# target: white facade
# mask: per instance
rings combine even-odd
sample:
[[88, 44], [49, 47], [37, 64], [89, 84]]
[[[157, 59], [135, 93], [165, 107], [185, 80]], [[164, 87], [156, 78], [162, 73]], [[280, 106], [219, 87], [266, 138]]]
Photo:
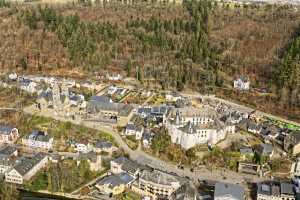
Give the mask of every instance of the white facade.
[[[5, 181], [11, 183], [19, 184], [23, 184], [24, 182], [29, 180], [41, 169], [47, 166], [48, 162], [48, 156], [43, 156], [43, 158], [36, 163], [35, 162], [34, 166], [29, 169], [29, 170], [22, 168], [22, 163], [20, 163], [5, 174]], [[24, 174], [23, 174], [17, 169], [26, 170]], [[30, 159], [34, 159], [36, 158], [32, 158]]]
[[[226, 124], [222, 122], [213, 114], [207, 113], [209, 110], [205, 110], [208, 111], [201, 114], [199, 111], [197, 115], [191, 115], [181, 116], [179, 111], [176, 112], [176, 117], [173, 121], [169, 121], [166, 126], [171, 137], [171, 140], [173, 143], [180, 144], [183, 148], [188, 149], [193, 147], [198, 144], [204, 144], [215, 145], [220, 141], [226, 138], [227, 133], [235, 133], [235, 126], [231, 124]], [[196, 108], [193, 113], [197, 113]], [[209, 111], [213, 113], [213, 111]]]
[[250, 88], [250, 81], [243, 80], [240, 78], [236, 80], [234, 80], [234, 88], [240, 90], [249, 90]]
[[75, 146], [75, 151], [83, 153], [85, 153], [89, 152], [89, 145], [88, 145], [81, 143], [76, 143]]
[[52, 149], [53, 147], [53, 138], [51, 138], [47, 141], [41, 141], [28, 138], [22, 138], [22, 144], [29, 147], [35, 148], [48, 149]]
[[5, 130], [2, 132], [0, 129], [0, 144], [5, 144], [3, 143], [11, 144], [15, 142], [19, 137], [19, 133], [17, 128], [13, 128], [9, 130], [8, 131], [9, 128], [6, 129], [8, 130]]

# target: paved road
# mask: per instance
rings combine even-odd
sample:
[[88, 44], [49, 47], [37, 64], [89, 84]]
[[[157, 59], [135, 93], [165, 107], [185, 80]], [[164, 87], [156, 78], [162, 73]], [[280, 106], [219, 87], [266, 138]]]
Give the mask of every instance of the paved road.
[[52, 118], [61, 121], [68, 121], [75, 124], [81, 125], [109, 133], [113, 136], [115, 140], [118, 144], [120, 148], [124, 149], [125, 152], [128, 153], [131, 159], [136, 161], [141, 164], [148, 165], [154, 168], [164, 171], [176, 173], [180, 176], [184, 177], [188, 177], [192, 180], [197, 181], [198, 179], [202, 180], [206, 180], [223, 181], [233, 183], [242, 183], [246, 180], [255, 182], [264, 180], [256, 176], [241, 174], [232, 171], [224, 170], [217, 170], [211, 171], [205, 168], [192, 172], [188, 168], [182, 169], [177, 168], [176, 164], [173, 164], [162, 160], [156, 157], [154, 157], [138, 149], [134, 151], [128, 147], [116, 130], [109, 126], [104, 126], [98, 123], [94, 122], [87, 121], [83, 121], [79, 119], [75, 120], [69, 119], [55, 115], [53, 115], [53, 112], [45, 112], [41, 113], [40, 111], [36, 110], [34, 106], [24, 108], [24, 112], [34, 115], [38, 115]]

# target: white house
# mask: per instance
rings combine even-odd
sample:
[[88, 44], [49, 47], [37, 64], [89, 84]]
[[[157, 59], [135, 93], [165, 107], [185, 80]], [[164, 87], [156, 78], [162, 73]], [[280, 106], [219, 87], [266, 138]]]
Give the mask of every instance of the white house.
[[20, 85], [20, 89], [25, 91], [29, 93], [33, 93], [37, 92], [36, 86], [37, 88], [37, 83], [34, 82], [26, 79], [24, 80], [23, 80], [19, 83]]
[[19, 133], [17, 128], [15, 128], [8, 126], [4, 125], [0, 125], [0, 145], [5, 143], [10, 144], [16, 142], [16, 141], [19, 137]]
[[115, 74], [111, 75], [107, 74], [107, 79], [111, 81], [118, 81], [122, 79], [122, 76], [119, 74]]
[[167, 93], [166, 93], [165, 97], [167, 101], [170, 101], [175, 102], [182, 99], [182, 96], [175, 92], [169, 92]]
[[240, 90], [249, 90], [250, 88], [250, 82], [248, 78], [246, 77], [241, 77], [239, 78], [235, 80], [234, 79], [234, 84], [233, 84], [235, 89]]
[[143, 134], [144, 128], [140, 126], [136, 126], [134, 123], [130, 122], [129, 122], [126, 127], [125, 131], [125, 135], [128, 136], [134, 135], [135, 136], [137, 140], [140, 140], [141, 139]]
[[22, 138], [22, 144], [29, 147], [36, 148], [47, 149], [52, 149], [53, 147], [53, 145], [54, 139], [47, 134], [46, 132], [38, 131], [33, 131], [31, 134]]
[[5, 181], [11, 183], [19, 184], [23, 184], [25, 180], [26, 181], [29, 181], [38, 171], [47, 166], [48, 162], [48, 156], [43, 153], [39, 153], [30, 158], [26, 157], [25, 157], [17, 161], [16, 160], [16, 164], [12, 169], [5, 173]]

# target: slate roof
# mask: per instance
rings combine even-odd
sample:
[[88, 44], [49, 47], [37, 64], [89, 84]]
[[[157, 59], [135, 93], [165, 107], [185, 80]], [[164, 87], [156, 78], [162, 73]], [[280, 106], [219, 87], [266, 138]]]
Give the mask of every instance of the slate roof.
[[5, 125], [0, 125], [0, 134], [7, 135], [9, 135], [11, 133], [12, 129], [15, 129], [13, 127]]
[[122, 173], [120, 174], [114, 175], [110, 175], [105, 177], [101, 179], [96, 182], [97, 185], [108, 185], [110, 189], [120, 185], [125, 184], [125, 185], [133, 181], [134, 180], [133, 177], [132, 177], [126, 173]]
[[84, 153], [80, 153], [78, 157], [78, 160], [89, 160], [93, 162], [96, 162], [97, 160], [97, 155], [96, 153], [91, 151], [92, 152]]
[[107, 141], [102, 140], [98, 140], [95, 145], [96, 148], [101, 148], [99, 149], [107, 148], [111, 148], [112, 147], [112, 143]]
[[128, 159], [129, 158], [123, 157], [119, 157], [113, 160], [113, 161], [119, 164], [120, 165], [121, 165], [122, 170], [132, 174], [135, 174], [137, 170], [141, 169], [145, 168], [144, 167], [136, 162], [133, 161]]
[[157, 170], [152, 171], [146, 170], [145, 170], [141, 173], [140, 178], [140, 180], [145, 180], [143, 181], [151, 182], [157, 184], [169, 186], [172, 186], [172, 183], [176, 183], [176, 182], [180, 183], [180, 181], [174, 176], [170, 174]]
[[38, 131], [34, 130], [30, 135], [25, 136], [25, 140], [26, 139], [37, 141], [46, 142], [50, 142], [48, 141], [52, 138], [49, 135], [42, 131]]
[[14, 168], [19, 174], [23, 176], [25, 175], [35, 166], [48, 155], [44, 154], [46, 153], [41, 153], [41, 152], [30, 158], [26, 157], [22, 158], [24, 159], [19, 160], [17, 164], [14, 167]]
[[292, 195], [294, 195], [294, 188], [293, 184], [287, 183], [282, 182], [280, 185], [281, 190], [281, 194]]
[[16, 151], [18, 150], [14, 147], [12, 146], [6, 146], [0, 149], [0, 155], [6, 155], [10, 156]]
[[244, 200], [244, 194], [245, 192], [243, 187], [239, 185], [231, 184], [227, 183], [217, 182], [215, 186], [214, 197], [214, 199], [225, 197], [227, 197], [233, 200]]

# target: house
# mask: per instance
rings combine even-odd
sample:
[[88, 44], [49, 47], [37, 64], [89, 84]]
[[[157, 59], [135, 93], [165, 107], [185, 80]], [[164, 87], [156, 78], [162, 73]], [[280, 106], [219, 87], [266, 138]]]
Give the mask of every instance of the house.
[[101, 170], [102, 166], [102, 165], [101, 161], [102, 163], [101, 157], [100, 155], [94, 152], [90, 152], [86, 153], [80, 153], [77, 159], [77, 165], [79, 165], [82, 160], [86, 160], [89, 164], [90, 168], [90, 171], [97, 171]]
[[142, 139], [142, 143], [144, 147], [149, 148], [150, 148], [151, 144], [152, 144], [152, 140], [154, 135], [151, 131], [152, 130], [146, 129], [143, 133]]
[[274, 149], [272, 144], [264, 143], [265, 144], [261, 144], [257, 146], [256, 147], [255, 152], [259, 155], [271, 158], [272, 157], [274, 153]]
[[13, 167], [14, 163], [14, 159], [7, 155], [1, 154], [0, 155], [0, 175], [3, 175], [4, 174]]
[[53, 148], [53, 145], [54, 139], [51, 137], [45, 132], [41, 131], [35, 131], [37, 130], [33, 131], [32, 132], [31, 134], [26, 136], [22, 138], [22, 144], [29, 147], [34, 148], [39, 148], [48, 150]]
[[19, 82], [19, 85], [20, 89], [25, 91], [29, 93], [35, 93], [37, 90], [37, 83], [36, 83], [32, 81], [27, 79], [23, 79], [23, 80]]
[[244, 147], [240, 148], [240, 150], [241, 160], [245, 161], [246, 160], [249, 158], [252, 158], [254, 155], [254, 153], [251, 147]]
[[144, 169], [145, 169], [145, 167], [139, 164], [134, 161], [127, 159], [129, 158], [123, 157], [119, 157], [115, 159], [110, 161], [110, 171], [114, 174], [119, 174], [125, 172], [132, 176], [132, 177], [137, 178], [139, 173]]
[[270, 181], [266, 182], [258, 183], [257, 186], [257, 200], [295, 200], [294, 186], [293, 185], [289, 183]]
[[122, 76], [119, 74], [110, 74], [112, 75], [108, 74], [106, 75], [108, 76], [106, 76], [108, 80], [113, 81], [118, 81], [122, 80]]
[[176, 92], [168, 92], [168, 94], [167, 92], [165, 96], [166, 100], [166, 101], [175, 102], [178, 100], [181, 100], [182, 98], [182, 96]]
[[241, 77], [235, 80], [234, 81], [233, 85], [235, 89], [240, 90], [249, 90], [250, 88], [250, 82], [248, 77]]
[[98, 140], [93, 147], [93, 151], [97, 153], [106, 152], [111, 153], [113, 150], [114, 149], [112, 143], [104, 140]]
[[16, 164], [12, 169], [5, 173], [5, 181], [11, 183], [19, 184], [23, 184], [25, 181], [29, 181], [38, 171], [47, 166], [48, 162], [48, 157], [46, 154], [42, 153], [38, 153], [32, 157], [24, 157], [16, 162]]
[[142, 137], [144, 129], [142, 126], [136, 126], [134, 123], [130, 122], [129, 122], [126, 127], [125, 131], [125, 135], [127, 136], [131, 136], [134, 135], [136, 139], [136, 140], [140, 140]]
[[291, 133], [285, 137], [284, 142], [284, 150], [288, 152], [290, 152], [294, 155], [296, 155], [300, 153], [300, 131], [295, 131]]
[[260, 126], [260, 125], [253, 122], [250, 122], [248, 125], [247, 130], [248, 132], [256, 134], [260, 134], [261, 130], [262, 130], [262, 126]]
[[78, 142], [74, 144], [74, 148], [75, 146], [74, 150], [81, 153], [86, 153], [90, 151], [90, 145], [88, 141], [89, 140], [83, 139]]
[[6, 155], [10, 157], [16, 157], [18, 156], [18, 152], [17, 148], [16, 148], [12, 146], [3, 146], [5, 147], [1, 147], [0, 150], [0, 155]]
[[153, 198], [154, 199], [166, 199], [170, 198], [173, 193], [179, 189], [182, 183], [177, 176], [172, 175], [158, 170], [148, 171], [150, 170], [146, 170], [142, 171], [137, 182], [137, 185], [132, 185], [132, 190], [144, 196], [149, 196]]
[[245, 198], [245, 191], [243, 187], [239, 185], [227, 183], [219, 182], [218, 181], [215, 185], [214, 196], [214, 200], [229, 200], [227, 199], [234, 200], [244, 200]]
[[10, 73], [8, 76], [8, 78], [12, 81], [17, 81], [18, 77], [19, 76], [15, 73]]
[[134, 180], [135, 179], [126, 173], [121, 173], [119, 174], [115, 174], [107, 176], [101, 179], [96, 181], [96, 188], [100, 190], [102, 193], [110, 195], [117, 195], [123, 193], [126, 188], [130, 187], [130, 185]]
[[0, 175], [3, 174], [4, 174], [13, 167], [16, 156], [17, 158], [18, 153], [17, 149], [15, 147], [9, 146], [5, 146], [0, 149]]
[[5, 143], [7, 144], [11, 144], [15, 142], [16, 142], [16, 141], [19, 137], [19, 133], [17, 128], [15, 128], [8, 126], [4, 125], [0, 125], [0, 145]]
[[293, 177], [300, 178], [300, 158], [296, 158], [298, 159], [296, 161], [292, 163], [291, 168], [290, 174], [293, 179]]

